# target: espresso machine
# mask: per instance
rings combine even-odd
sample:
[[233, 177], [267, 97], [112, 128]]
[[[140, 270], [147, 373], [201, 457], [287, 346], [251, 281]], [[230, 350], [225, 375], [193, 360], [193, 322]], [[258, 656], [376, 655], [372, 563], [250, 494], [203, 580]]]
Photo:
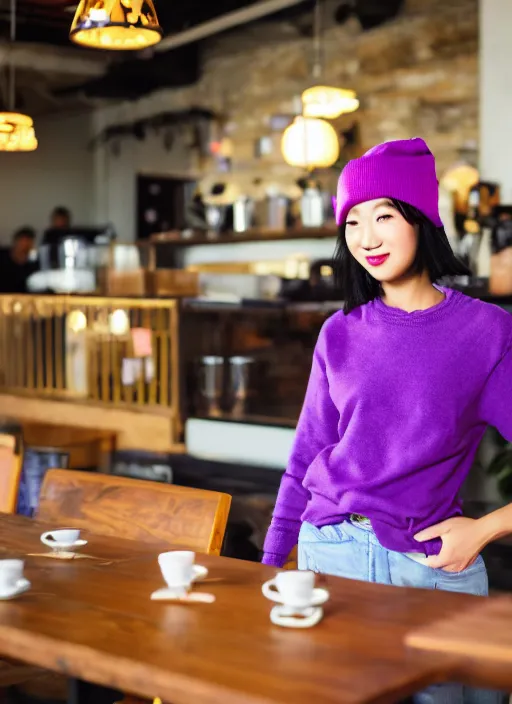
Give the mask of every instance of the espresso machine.
[[52, 228], [45, 231], [42, 243], [37, 250], [37, 259], [40, 269], [30, 276], [27, 282], [28, 292], [37, 293], [43, 292], [64, 293], [94, 293], [97, 288], [98, 270], [108, 265], [110, 245], [116, 238], [116, 234], [112, 226], [96, 227], [72, 227], [65, 230]]

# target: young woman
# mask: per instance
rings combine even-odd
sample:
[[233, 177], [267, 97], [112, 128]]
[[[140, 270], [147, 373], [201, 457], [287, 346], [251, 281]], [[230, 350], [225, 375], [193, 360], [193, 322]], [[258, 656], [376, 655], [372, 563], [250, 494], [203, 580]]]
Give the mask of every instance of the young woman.
[[[335, 257], [346, 308], [324, 323], [314, 352], [312, 370], [288, 468], [283, 477], [265, 547], [264, 563], [281, 567], [298, 541], [299, 568], [367, 581], [488, 595], [487, 573], [480, 552], [488, 542], [512, 530], [512, 510], [509, 506], [478, 521], [462, 517], [459, 494], [487, 425], [494, 425], [506, 439], [512, 440], [512, 315], [499, 308], [434, 284], [444, 276], [468, 273], [450, 249], [438, 212], [438, 188], [434, 158], [423, 140], [415, 139], [381, 144], [347, 165], [340, 176], [335, 212], [340, 231]], [[420, 702], [499, 702], [499, 695], [450, 685], [417, 697]]]

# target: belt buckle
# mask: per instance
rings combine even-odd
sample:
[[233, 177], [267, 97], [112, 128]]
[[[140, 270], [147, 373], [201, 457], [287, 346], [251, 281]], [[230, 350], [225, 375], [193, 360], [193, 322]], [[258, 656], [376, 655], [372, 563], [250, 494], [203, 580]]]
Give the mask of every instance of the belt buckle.
[[350, 521], [354, 523], [359, 523], [363, 522], [368, 521], [368, 518], [359, 514], [351, 514], [350, 517]]

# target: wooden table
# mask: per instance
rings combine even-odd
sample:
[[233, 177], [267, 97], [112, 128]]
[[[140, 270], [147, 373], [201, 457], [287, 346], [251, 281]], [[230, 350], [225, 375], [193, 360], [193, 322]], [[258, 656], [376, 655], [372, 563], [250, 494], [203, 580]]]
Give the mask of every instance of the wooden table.
[[425, 625], [408, 633], [405, 642], [412, 647], [435, 652], [470, 656], [495, 662], [501, 661], [512, 669], [512, 599], [509, 595], [483, 601], [472, 608], [454, 614], [449, 618]]
[[0, 557], [26, 556], [26, 574], [32, 582], [33, 590], [14, 600], [0, 603], [0, 654], [78, 678], [147, 697], [159, 696], [173, 704], [310, 704], [393, 702], [431, 683], [456, 676], [469, 682], [512, 687], [511, 668], [434, 653], [420, 652], [405, 648], [404, 638], [410, 630], [475, 605], [476, 597], [382, 586], [331, 578], [327, 582], [332, 596], [323, 622], [313, 630], [293, 631], [273, 626], [269, 620], [270, 604], [261, 596], [260, 585], [276, 571], [253, 563], [202, 556], [197, 561], [209, 567], [210, 579], [198, 588], [216, 594], [216, 603], [189, 605], [151, 602], [148, 595], [162, 584], [156, 560], [157, 551], [139, 543], [91, 536], [84, 552], [101, 559], [78, 559], [66, 562], [30, 555], [43, 551], [38, 535], [49, 527], [19, 516], [0, 516]]

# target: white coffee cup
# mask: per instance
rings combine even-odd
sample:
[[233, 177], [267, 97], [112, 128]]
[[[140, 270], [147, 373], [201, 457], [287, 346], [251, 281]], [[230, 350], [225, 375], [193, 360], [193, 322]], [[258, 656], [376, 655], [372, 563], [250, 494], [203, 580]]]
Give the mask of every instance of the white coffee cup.
[[310, 571], [294, 570], [296, 571], [287, 571], [279, 573], [275, 578], [265, 583], [262, 587], [262, 591], [265, 597], [273, 601], [277, 602], [294, 609], [304, 609], [311, 606], [314, 600], [314, 596], [315, 574]]
[[195, 574], [194, 565], [195, 557], [195, 553], [191, 551], [171, 551], [159, 555], [158, 558], [159, 565], [164, 579], [170, 589], [188, 589], [193, 581]]
[[0, 592], [9, 592], [14, 591], [19, 587], [21, 582], [25, 583], [25, 580], [23, 576], [24, 565], [24, 561], [20, 559], [5, 559], [0, 561]]
[[80, 530], [76, 529], [59, 529], [57, 530], [49, 531], [41, 535], [41, 541], [46, 545], [53, 548], [58, 548], [65, 549], [74, 546], [80, 537]]

